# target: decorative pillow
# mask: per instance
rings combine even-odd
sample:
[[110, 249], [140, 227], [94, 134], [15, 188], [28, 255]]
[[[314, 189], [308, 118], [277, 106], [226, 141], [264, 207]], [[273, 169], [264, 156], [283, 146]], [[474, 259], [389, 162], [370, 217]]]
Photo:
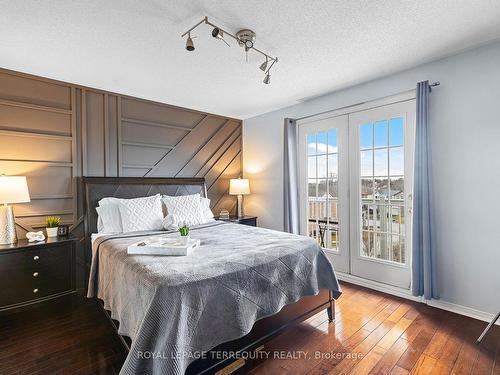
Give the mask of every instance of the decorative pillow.
[[147, 231], [152, 230], [161, 230], [163, 227], [163, 214], [161, 202], [161, 197], [158, 193], [157, 195], [143, 198], [120, 200], [119, 209], [122, 221], [123, 232]]
[[163, 196], [162, 200], [166, 206], [169, 215], [175, 215], [176, 219], [189, 226], [203, 224], [205, 221], [201, 205], [200, 194], [192, 194], [194, 195], [176, 196]]
[[205, 223], [213, 221], [215, 221], [213, 212], [211, 211], [210, 206], [210, 199], [203, 197], [200, 196], [200, 201], [203, 214], [204, 222]]
[[101, 199], [98, 203], [99, 207], [96, 208], [98, 215], [98, 219], [97, 228], [99, 233], [122, 233], [123, 231], [121, 218], [119, 208], [119, 203], [121, 199], [109, 197]]

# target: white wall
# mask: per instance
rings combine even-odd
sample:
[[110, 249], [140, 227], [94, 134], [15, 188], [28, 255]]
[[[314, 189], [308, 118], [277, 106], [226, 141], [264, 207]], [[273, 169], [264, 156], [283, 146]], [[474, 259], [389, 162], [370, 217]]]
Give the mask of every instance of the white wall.
[[438, 284], [442, 301], [492, 313], [500, 310], [500, 42], [472, 50], [406, 71], [330, 94], [286, 108], [245, 120], [243, 126], [243, 159], [245, 175], [251, 180], [252, 194], [246, 197], [246, 213], [258, 216], [259, 225], [279, 230], [283, 229], [283, 188], [282, 184], [283, 166], [283, 117], [296, 118], [390, 95], [413, 88], [420, 80], [441, 81], [441, 86], [434, 89], [431, 95], [431, 135], [434, 208], [437, 256]]

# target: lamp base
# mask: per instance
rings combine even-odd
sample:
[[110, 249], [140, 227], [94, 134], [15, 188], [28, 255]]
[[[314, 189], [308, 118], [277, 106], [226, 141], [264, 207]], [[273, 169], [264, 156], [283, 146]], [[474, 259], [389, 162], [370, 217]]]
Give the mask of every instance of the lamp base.
[[16, 228], [15, 223], [14, 215], [12, 206], [4, 205], [0, 205], [0, 244], [12, 244], [17, 242]]
[[238, 196], [237, 194], [237, 210], [238, 218], [240, 218], [244, 216], [243, 207], [243, 195], [239, 194]]

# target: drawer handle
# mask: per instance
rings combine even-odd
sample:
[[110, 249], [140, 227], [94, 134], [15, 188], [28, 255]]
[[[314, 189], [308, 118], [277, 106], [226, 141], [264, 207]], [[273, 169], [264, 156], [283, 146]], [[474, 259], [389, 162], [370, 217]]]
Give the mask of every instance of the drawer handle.
[[39, 273], [38, 272], [34, 272], [33, 274], [33, 278], [34, 276], [35, 278], [39, 276]]
[[39, 290], [36, 288], [34, 289], [33, 290], [34, 295], [35, 294], [38, 293]]
[[36, 254], [33, 258], [33, 260], [37, 261], [38, 259], [39, 261], [39, 256], [37, 255]]

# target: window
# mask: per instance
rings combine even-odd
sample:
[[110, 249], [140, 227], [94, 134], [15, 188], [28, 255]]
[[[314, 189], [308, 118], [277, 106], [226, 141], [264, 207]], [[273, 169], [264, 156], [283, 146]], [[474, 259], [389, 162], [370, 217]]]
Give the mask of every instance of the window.
[[404, 118], [398, 117], [389, 119], [360, 125], [359, 133], [361, 214], [362, 227], [361, 246], [361, 256], [381, 259], [405, 264], [405, 208], [404, 196]]
[[338, 215], [338, 134], [336, 128], [328, 131], [309, 134], [307, 136], [307, 163], [308, 183], [307, 194], [308, 206], [307, 211], [308, 219], [308, 235], [315, 238], [322, 247], [334, 250], [338, 250], [338, 226], [339, 222]]

